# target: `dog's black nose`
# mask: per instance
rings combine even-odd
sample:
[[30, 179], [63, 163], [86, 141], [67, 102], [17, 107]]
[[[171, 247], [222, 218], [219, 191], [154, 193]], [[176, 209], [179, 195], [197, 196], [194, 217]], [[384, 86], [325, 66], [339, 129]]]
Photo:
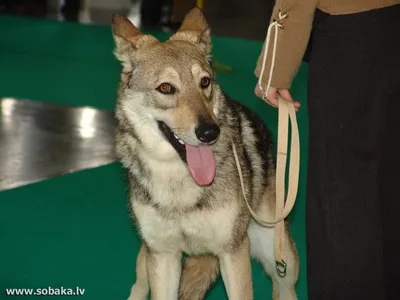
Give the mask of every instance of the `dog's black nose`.
[[206, 143], [210, 143], [216, 140], [218, 137], [220, 133], [220, 129], [218, 125], [214, 123], [200, 123], [195, 130], [195, 133], [197, 137], [201, 142]]

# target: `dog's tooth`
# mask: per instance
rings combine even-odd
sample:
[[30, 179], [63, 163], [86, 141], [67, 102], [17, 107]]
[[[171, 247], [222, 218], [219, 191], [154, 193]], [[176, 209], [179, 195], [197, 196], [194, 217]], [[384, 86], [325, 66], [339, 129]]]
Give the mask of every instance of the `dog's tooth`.
[[179, 139], [179, 137], [175, 134], [173, 134], [176, 139]]
[[184, 142], [182, 140], [178, 139], [178, 142], [183, 145], [184, 145]]

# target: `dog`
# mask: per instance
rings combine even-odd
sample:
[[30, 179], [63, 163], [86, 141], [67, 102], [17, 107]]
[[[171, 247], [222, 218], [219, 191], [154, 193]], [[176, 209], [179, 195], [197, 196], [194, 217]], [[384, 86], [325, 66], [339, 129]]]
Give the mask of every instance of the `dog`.
[[[286, 224], [287, 274], [281, 278], [275, 270], [274, 249], [274, 228], [262, 227], [251, 217], [243, 196], [232, 148], [234, 142], [243, 175], [245, 190], [252, 208], [263, 220], [274, 220], [275, 204], [275, 169], [271, 133], [261, 119], [253, 112], [238, 102], [229, 99], [217, 84], [211, 62], [211, 49], [210, 28], [201, 9], [194, 8], [186, 16], [179, 30], [166, 41], [161, 42], [151, 35], [141, 33], [129, 20], [119, 14], [114, 14], [112, 28], [115, 45], [114, 55], [122, 64], [115, 114], [116, 121], [115, 142], [116, 155], [126, 172], [130, 205], [142, 242], [136, 265], [136, 281], [131, 290], [128, 300], [146, 300], [150, 292], [152, 300], [193, 300], [202, 299], [221, 273], [228, 297], [232, 300], [253, 300], [251, 257], [257, 259], [273, 280], [273, 299], [290, 300], [297, 299], [295, 287], [298, 277], [299, 264], [297, 251]], [[188, 254], [182, 264], [182, 253]]]

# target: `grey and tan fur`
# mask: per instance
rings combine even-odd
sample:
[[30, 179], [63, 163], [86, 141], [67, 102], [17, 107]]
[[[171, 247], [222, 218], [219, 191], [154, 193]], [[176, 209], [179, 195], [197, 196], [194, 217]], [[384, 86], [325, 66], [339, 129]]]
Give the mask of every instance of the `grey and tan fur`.
[[[273, 279], [273, 299], [290, 300], [297, 299], [294, 287], [298, 277], [298, 258], [295, 246], [288, 232], [287, 239], [288, 274], [283, 279], [275, 273], [274, 250], [274, 229], [261, 227], [252, 220], [244, 201], [231, 146], [232, 138], [235, 143], [243, 172], [246, 190], [253, 208], [263, 220], [274, 220], [274, 180], [275, 172], [270, 134], [262, 121], [252, 112], [238, 103], [227, 99], [214, 79], [215, 75], [209, 61], [210, 49], [210, 30], [201, 10], [194, 8], [186, 17], [179, 31], [166, 42], [160, 42], [150, 35], [144, 35], [122, 16], [115, 15], [113, 19], [113, 33], [116, 44], [115, 55], [123, 65], [116, 109], [117, 130], [115, 138], [117, 155], [128, 175], [130, 202], [135, 220], [142, 239], [142, 245], [137, 261], [137, 280], [131, 289], [130, 300], [145, 300], [151, 292], [152, 300], [201, 299], [221, 272], [229, 299], [234, 300], [253, 299], [250, 256], [258, 259]], [[182, 143], [194, 146], [206, 145], [211, 148], [216, 160], [216, 172], [214, 181], [210, 185], [199, 186], [191, 176], [184, 154], [178, 153]], [[189, 254], [182, 267], [181, 261], [182, 252]], [[169, 87], [175, 88], [171, 93], [163, 94]], [[205, 133], [204, 128], [212, 130]]]

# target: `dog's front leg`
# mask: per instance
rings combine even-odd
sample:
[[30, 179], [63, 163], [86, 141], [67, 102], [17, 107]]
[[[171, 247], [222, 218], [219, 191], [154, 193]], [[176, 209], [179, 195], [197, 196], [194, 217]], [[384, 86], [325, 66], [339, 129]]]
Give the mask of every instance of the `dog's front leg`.
[[239, 246], [231, 252], [225, 252], [219, 256], [221, 272], [222, 276], [229, 300], [253, 300], [252, 274], [251, 271], [250, 250], [250, 246], [247, 234], [241, 245], [237, 245]]
[[142, 243], [139, 254], [137, 258], [136, 267], [136, 283], [132, 286], [130, 295], [128, 300], [148, 300], [149, 288], [147, 270], [147, 251], [146, 246]]
[[174, 300], [178, 299], [178, 293], [181, 271], [181, 252], [155, 252], [150, 249], [147, 258], [147, 267], [149, 279], [151, 296], [151, 300]]

